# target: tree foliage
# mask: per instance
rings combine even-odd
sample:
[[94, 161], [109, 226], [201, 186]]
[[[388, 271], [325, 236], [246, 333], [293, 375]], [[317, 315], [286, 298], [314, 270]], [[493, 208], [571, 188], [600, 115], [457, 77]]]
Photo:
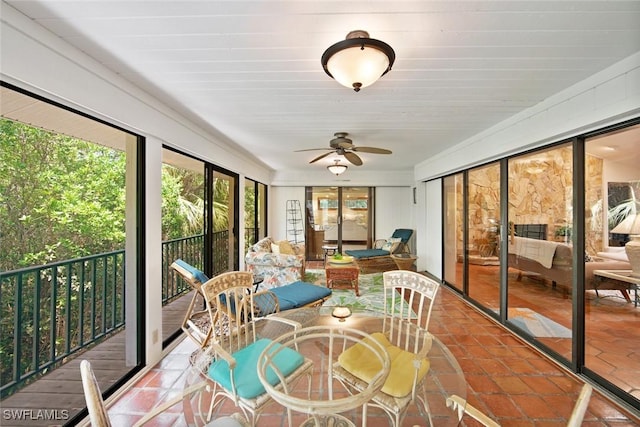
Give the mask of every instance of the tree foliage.
[[0, 236], [0, 269], [4, 270], [43, 264], [56, 260], [63, 260], [123, 248], [125, 233], [124, 225], [125, 193], [125, 153], [2, 118], [0, 122]]

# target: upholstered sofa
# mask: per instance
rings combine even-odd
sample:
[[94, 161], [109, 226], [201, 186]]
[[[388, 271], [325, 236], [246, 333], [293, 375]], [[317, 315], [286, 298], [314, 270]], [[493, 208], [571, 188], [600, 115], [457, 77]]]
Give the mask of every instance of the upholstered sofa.
[[281, 241], [277, 242], [270, 237], [266, 237], [249, 248], [245, 257], [245, 262], [246, 270], [253, 273], [254, 277], [263, 279], [258, 288], [260, 290], [270, 289], [302, 280], [305, 269], [305, 249], [304, 244], [294, 244], [287, 241]]
[[[524, 271], [537, 274], [566, 290], [570, 290], [572, 285], [572, 265], [573, 249], [571, 245], [562, 243], [519, 237], [509, 238], [508, 266], [520, 271], [516, 279], [521, 280]], [[620, 290], [626, 298], [626, 288], [620, 284], [610, 281], [595, 279], [594, 270], [631, 270], [629, 262], [613, 260], [603, 260], [585, 261], [585, 289], [606, 290]]]

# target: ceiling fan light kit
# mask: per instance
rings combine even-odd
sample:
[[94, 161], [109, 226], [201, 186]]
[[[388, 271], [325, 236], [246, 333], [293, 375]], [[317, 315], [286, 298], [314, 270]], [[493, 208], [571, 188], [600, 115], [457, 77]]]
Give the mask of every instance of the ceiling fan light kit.
[[341, 175], [343, 173], [347, 170], [348, 166], [338, 163], [341, 161], [339, 160], [335, 160], [335, 164], [327, 166], [327, 168], [329, 171], [337, 176]]
[[326, 73], [345, 87], [353, 88], [357, 92], [372, 84], [391, 69], [395, 60], [395, 52], [388, 44], [382, 41], [369, 38], [367, 31], [355, 30], [347, 34], [346, 39], [331, 46], [322, 54], [321, 63]]

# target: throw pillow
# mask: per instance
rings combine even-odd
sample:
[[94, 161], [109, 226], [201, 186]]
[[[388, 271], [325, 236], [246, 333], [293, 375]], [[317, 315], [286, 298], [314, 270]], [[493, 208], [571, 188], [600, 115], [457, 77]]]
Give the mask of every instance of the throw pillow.
[[383, 245], [381, 249], [387, 251], [391, 251], [395, 243], [397, 243], [401, 242], [401, 238], [396, 238], [392, 237], [388, 239], [387, 239]]
[[279, 242], [278, 243], [280, 251], [280, 254], [295, 255], [295, 252], [290, 242], [286, 240], [283, 240]]
[[279, 244], [273, 243], [271, 243], [271, 252], [276, 255], [280, 255], [280, 248]]
[[252, 248], [254, 252], [271, 252], [271, 243], [273, 242], [271, 238], [270, 237], [266, 237], [254, 244]]
[[592, 262], [593, 260], [593, 259], [585, 250], [585, 257], [584, 262]]

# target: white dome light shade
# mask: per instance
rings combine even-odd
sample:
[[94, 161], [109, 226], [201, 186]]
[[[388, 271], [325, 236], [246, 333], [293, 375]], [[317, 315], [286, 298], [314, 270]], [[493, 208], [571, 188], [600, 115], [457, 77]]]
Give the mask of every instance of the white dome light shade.
[[322, 57], [321, 61], [324, 69], [327, 74], [346, 87], [352, 88], [357, 92], [362, 88], [369, 86], [390, 70], [395, 59], [395, 53], [389, 45], [381, 41], [368, 38], [368, 34], [364, 31], [352, 31], [347, 36], [346, 40], [336, 43], [326, 50]]
[[336, 160], [334, 165], [326, 166], [329, 171], [337, 176], [343, 173], [347, 170], [348, 166], [341, 164], [339, 164], [339, 160]]

